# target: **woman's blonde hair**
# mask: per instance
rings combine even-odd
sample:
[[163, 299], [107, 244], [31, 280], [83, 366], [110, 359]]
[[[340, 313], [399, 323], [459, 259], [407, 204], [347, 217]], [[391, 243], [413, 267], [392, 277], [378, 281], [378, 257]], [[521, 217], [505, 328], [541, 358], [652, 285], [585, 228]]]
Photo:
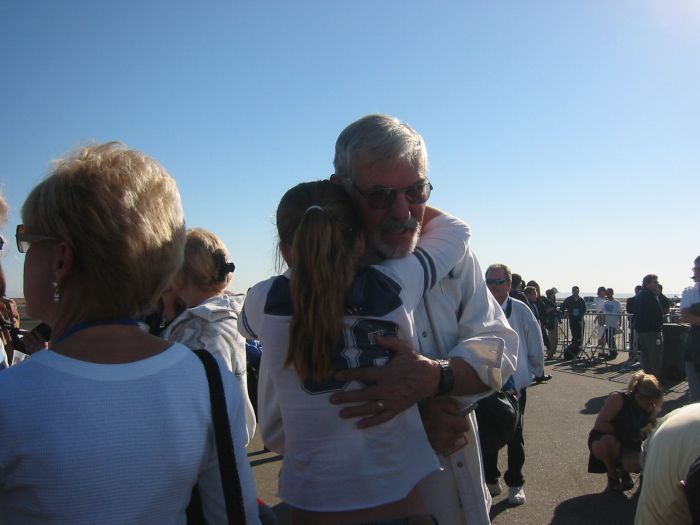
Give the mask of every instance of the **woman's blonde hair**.
[[215, 234], [202, 228], [187, 229], [184, 261], [182, 269], [182, 275], [186, 281], [204, 291], [218, 293], [224, 290], [232, 280], [232, 274], [234, 267], [227, 248], [223, 241]]
[[356, 242], [361, 232], [361, 224], [348, 194], [338, 185], [325, 180], [299, 184], [287, 192], [280, 201], [276, 217], [280, 242], [292, 248], [292, 274], [290, 288], [293, 310], [289, 331], [289, 347], [285, 365], [293, 364], [299, 376], [303, 379], [309, 377], [317, 381], [331, 373], [331, 353], [341, 335], [342, 322], [346, 295], [353, 281], [357, 263]]
[[185, 234], [183, 210], [177, 186], [166, 170], [151, 158], [138, 151], [128, 149], [120, 143], [110, 142], [85, 147], [54, 163], [53, 171], [31, 191], [22, 208], [23, 221], [29, 232], [59, 238], [71, 247], [73, 254], [73, 266], [65, 282], [59, 283], [63, 299], [58, 309], [69, 308], [84, 320], [110, 319], [132, 316], [151, 307], [182, 263]]
[[660, 399], [663, 397], [663, 393], [660, 382], [658, 380], [654, 375], [646, 373], [642, 371], [637, 371], [631, 378], [628, 384], [627, 393], [631, 395], [638, 394], [642, 397], [648, 399]]

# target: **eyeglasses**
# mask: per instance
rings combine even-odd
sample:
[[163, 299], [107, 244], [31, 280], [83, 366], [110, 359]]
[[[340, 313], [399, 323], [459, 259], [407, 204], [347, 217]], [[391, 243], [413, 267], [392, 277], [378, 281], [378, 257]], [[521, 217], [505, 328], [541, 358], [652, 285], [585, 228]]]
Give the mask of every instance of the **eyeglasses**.
[[433, 188], [432, 184], [426, 178], [420, 181], [404, 188], [387, 188], [381, 187], [366, 191], [359, 188], [349, 177], [345, 177], [353, 186], [357, 192], [365, 198], [369, 207], [376, 210], [386, 209], [392, 206], [399, 194], [403, 192], [405, 200], [410, 204], [421, 204], [427, 201]]
[[501, 285], [507, 282], [508, 282], [508, 280], [504, 278], [498, 278], [496, 279], [486, 279], [485, 281], [487, 285]]
[[30, 248], [33, 243], [48, 241], [58, 241], [62, 240], [56, 237], [27, 233], [25, 225], [21, 224], [16, 227], [16, 238], [17, 248], [20, 253], [26, 253]]

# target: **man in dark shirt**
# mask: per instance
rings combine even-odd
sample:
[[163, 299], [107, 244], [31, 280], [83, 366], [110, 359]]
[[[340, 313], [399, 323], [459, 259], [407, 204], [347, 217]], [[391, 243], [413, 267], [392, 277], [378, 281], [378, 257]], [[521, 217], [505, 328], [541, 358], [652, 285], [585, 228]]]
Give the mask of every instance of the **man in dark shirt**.
[[663, 316], [661, 307], [658, 300], [658, 277], [653, 274], [647, 274], [642, 281], [643, 290], [635, 298], [633, 305], [637, 344], [643, 371], [655, 375], [660, 381], [662, 378], [662, 364], [663, 350], [661, 338], [661, 334], [663, 323]]
[[574, 357], [580, 352], [582, 343], [583, 321], [586, 310], [586, 302], [579, 296], [579, 286], [572, 286], [572, 295], [565, 299], [560, 309], [562, 313], [566, 312], [568, 315], [572, 338], [572, 353]]
[[524, 284], [521, 276], [517, 273], [513, 273], [511, 278], [512, 282], [508, 295], [513, 298], [519, 300], [527, 305], [532, 309], [532, 306], [526, 295], [521, 287]]
[[671, 303], [669, 298], [663, 294], [663, 287], [659, 282], [658, 287], [658, 300], [664, 316], [670, 313], [670, 309]]
[[623, 365], [623, 369], [627, 369], [633, 365], [638, 359], [638, 352], [637, 341], [635, 337], [635, 333], [636, 331], [634, 321], [635, 323], [634, 311], [636, 298], [643, 288], [641, 285], [637, 285], [634, 290], [635, 296], [628, 298], [626, 302], [625, 309], [626, 313], [631, 315], [629, 318], [629, 356], [627, 362]]

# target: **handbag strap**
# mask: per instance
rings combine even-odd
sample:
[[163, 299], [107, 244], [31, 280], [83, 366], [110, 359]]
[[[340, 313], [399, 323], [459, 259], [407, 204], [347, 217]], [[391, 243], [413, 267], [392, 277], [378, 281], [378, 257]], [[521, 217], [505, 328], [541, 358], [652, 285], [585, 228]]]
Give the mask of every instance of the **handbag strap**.
[[219, 366], [216, 360], [208, 351], [201, 349], [193, 351], [203, 363], [208, 381], [212, 414], [212, 418], [215, 436], [219, 467], [227, 515], [229, 525], [246, 523], [241, 485], [236, 465], [234, 448], [230, 430], [230, 425], [227, 411], [222, 379]]

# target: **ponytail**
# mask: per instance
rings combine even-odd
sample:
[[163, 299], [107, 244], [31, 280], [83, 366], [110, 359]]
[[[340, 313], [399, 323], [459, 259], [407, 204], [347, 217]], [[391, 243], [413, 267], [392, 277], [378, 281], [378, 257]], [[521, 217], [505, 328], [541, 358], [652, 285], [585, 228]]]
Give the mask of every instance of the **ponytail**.
[[[282, 200], [278, 209], [278, 227], [281, 242], [291, 245], [293, 265], [290, 286], [293, 313], [289, 329], [289, 346], [285, 365], [293, 364], [300, 378], [311, 378], [317, 382], [332, 373], [332, 352], [341, 336], [345, 299], [354, 279], [357, 260], [355, 253], [356, 242], [360, 231], [360, 225], [349, 197], [339, 186], [327, 181], [300, 184], [288, 192]], [[296, 218], [294, 229], [288, 228], [290, 216]]]

